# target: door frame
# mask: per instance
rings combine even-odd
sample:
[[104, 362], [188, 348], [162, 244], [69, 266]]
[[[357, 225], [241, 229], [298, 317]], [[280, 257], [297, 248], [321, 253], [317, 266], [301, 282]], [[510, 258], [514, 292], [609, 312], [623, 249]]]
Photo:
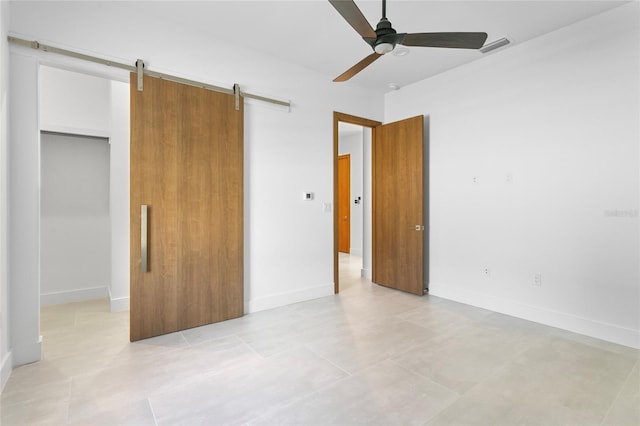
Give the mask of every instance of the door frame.
[[[372, 146], [375, 142], [375, 127], [382, 125], [382, 123], [377, 121], [364, 118], [334, 111], [333, 114], [333, 200], [334, 209], [333, 207], [334, 241], [333, 245], [334, 257], [334, 293], [339, 294], [339, 263], [338, 240], [339, 232], [338, 227], [339, 223], [338, 206], [339, 201], [338, 196], [338, 174], [339, 140], [339, 123], [342, 122], [361, 126], [371, 128], [372, 132], [371, 140]], [[376, 263], [372, 261], [372, 266]], [[374, 160], [372, 157], [372, 164]]]
[[[38, 76], [42, 66], [46, 66], [102, 78], [107, 80], [128, 83], [128, 72], [107, 66], [94, 64], [81, 60], [66, 58], [40, 51], [18, 51], [10, 47], [11, 88], [14, 94], [8, 104], [11, 109], [14, 121], [24, 123], [20, 126], [11, 126], [8, 142], [12, 157], [19, 155], [21, 159], [10, 174], [11, 179], [8, 183], [8, 191], [15, 187], [20, 186], [20, 193], [33, 194], [18, 203], [11, 203], [6, 210], [10, 212], [16, 210], [22, 213], [9, 219], [7, 227], [11, 227], [13, 235], [20, 235], [22, 243], [17, 250], [12, 250], [12, 258], [7, 265], [37, 265], [27, 268], [18, 266], [14, 268], [14, 276], [7, 286], [9, 294], [6, 300], [14, 306], [21, 306], [20, 310], [14, 310], [6, 324], [7, 330], [13, 337], [13, 365], [18, 366], [40, 361], [42, 357], [42, 346], [47, 337], [41, 336], [40, 311], [40, 238], [38, 233], [40, 226], [40, 205], [32, 200], [38, 200], [40, 196], [39, 178], [40, 138], [40, 130], [63, 130], [61, 129], [44, 129], [39, 121], [40, 100], [37, 95], [39, 85]], [[127, 310], [129, 301], [128, 295], [111, 300], [111, 312]], [[111, 133], [105, 134], [97, 129], [84, 129], [82, 133], [113, 139], [115, 135]], [[129, 187], [111, 186], [123, 191], [120, 195], [128, 200]], [[121, 264], [128, 272], [129, 264], [128, 253], [125, 253], [126, 262]], [[123, 214], [128, 223], [129, 212], [128, 207]], [[19, 107], [14, 107], [13, 102], [19, 102]], [[10, 239], [6, 242], [9, 246], [13, 244]], [[22, 141], [17, 144], [10, 141]], [[113, 161], [113, 152], [109, 161]], [[121, 232], [128, 232], [128, 227]], [[16, 55], [19, 60], [13, 60]], [[124, 237], [129, 240], [128, 234]]]

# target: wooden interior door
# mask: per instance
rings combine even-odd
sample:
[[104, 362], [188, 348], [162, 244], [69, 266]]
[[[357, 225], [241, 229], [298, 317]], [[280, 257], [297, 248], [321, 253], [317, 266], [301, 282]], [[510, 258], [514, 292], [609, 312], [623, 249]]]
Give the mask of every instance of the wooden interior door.
[[373, 209], [372, 213], [373, 229], [373, 282], [382, 285], [420, 295], [424, 294], [424, 205], [424, 116], [416, 117], [376, 127], [372, 157], [373, 175]]
[[[137, 91], [137, 75], [131, 75], [131, 245], [130, 336], [132, 341], [232, 318], [243, 316], [243, 109], [236, 111], [234, 96], [145, 76], [143, 92]], [[147, 206], [147, 271], [142, 270], [142, 205]]]
[[338, 251], [345, 253], [350, 253], [350, 195], [350, 187], [351, 183], [350, 174], [350, 154], [338, 156], [338, 181], [339, 194], [338, 199], [339, 221], [339, 236]]

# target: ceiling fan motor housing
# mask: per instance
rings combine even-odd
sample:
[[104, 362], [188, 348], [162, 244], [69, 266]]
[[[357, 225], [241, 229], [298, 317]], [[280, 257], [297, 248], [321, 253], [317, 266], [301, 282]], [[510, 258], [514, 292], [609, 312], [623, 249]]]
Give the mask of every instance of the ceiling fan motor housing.
[[370, 43], [376, 52], [380, 54], [384, 54], [389, 52], [393, 50], [397, 42], [396, 31], [392, 28], [392, 24], [390, 22], [387, 18], [382, 18], [377, 25], [375, 32], [377, 36], [373, 43]]

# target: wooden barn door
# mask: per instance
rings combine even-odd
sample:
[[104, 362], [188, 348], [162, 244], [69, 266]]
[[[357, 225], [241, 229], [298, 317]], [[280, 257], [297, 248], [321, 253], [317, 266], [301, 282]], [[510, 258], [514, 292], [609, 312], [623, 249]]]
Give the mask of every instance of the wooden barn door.
[[143, 92], [137, 91], [137, 75], [131, 74], [131, 241], [130, 338], [133, 341], [237, 317], [243, 316], [243, 107], [236, 111], [234, 96], [145, 76]]

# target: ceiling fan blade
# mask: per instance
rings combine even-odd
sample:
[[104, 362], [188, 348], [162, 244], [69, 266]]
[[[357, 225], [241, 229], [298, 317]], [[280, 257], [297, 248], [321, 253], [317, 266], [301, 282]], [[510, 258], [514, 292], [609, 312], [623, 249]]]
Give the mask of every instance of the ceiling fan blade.
[[374, 52], [370, 55], [366, 57], [355, 65], [339, 76], [332, 81], [336, 82], [343, 82], [348, 80], [354, 76], [376, 60], [383, 55]]
[[398, 40], [399, 44], [410, 46], [435, 47], [452, 48], [477, 49], [482, 47], [487, 38], [487, 34], [483, 32], [442, 32], [438, 33], [422, 33], [406, 34], [402, 40]]
[[376, 34], [372, 27], [355, 3], [351, 0], [328, 0], [332, 5], [353, 28], [359, 33], [361, 37], [366, 37], [375, 38]]

